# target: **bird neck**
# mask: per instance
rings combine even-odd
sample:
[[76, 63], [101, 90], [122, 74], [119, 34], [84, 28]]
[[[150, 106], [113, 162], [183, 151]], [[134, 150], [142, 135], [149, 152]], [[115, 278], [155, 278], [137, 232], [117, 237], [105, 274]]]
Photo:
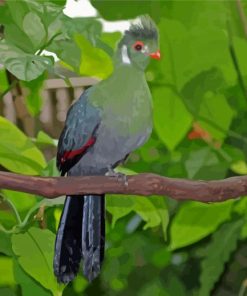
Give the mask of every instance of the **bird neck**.
[[128, 52], [127, 46], [125, 44], [121, 44], [123, 45], [119, 46], [113, 58], [114, 69], [117, 70], [118, 70], [119, 67], [121, 69], [126, 68], [135, 70], [138, 72], [144, 73], [145, 69], [147, 65], [144, 63], [145, 64], [140, 64], [134, 63], [136, 62], [132, 60]]
[[109, 104], [111, 107], [116, 104], [116, 108], [122, 109], [123, 105], [129, 106], [135, 97], [141, 92], [141, 96], [149, 96], [149, 92], [147, 84], [145, 77], [145, 72], [139, 69], [133, 65], [128, 63], [128, 64], [122, 62], [117, 55], [114, 58], [114, 68], [113, 72], [110, 77], [102, 81], [93, 88], [93, 93], [90, 97], [91, 102], [96, 106], [100, 106]]

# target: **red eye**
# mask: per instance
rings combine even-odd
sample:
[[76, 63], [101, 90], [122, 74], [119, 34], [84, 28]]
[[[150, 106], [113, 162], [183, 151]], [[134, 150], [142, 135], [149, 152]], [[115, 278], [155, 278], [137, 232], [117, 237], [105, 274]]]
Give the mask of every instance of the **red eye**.
[[144, 45], [144, 43], [140, 41], [139, 41], [135, 42], [135, 44], [133, 46], [136, 51], [141, 51]]

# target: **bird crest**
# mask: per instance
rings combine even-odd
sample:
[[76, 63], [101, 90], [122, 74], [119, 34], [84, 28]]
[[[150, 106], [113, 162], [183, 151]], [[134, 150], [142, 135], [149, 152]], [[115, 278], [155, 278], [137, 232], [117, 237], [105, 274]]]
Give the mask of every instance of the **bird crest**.
[[138, 17], [137, 20], [132, 23], [129, 29], [130, 30], [128, 30], [124, 32], [128, 35], [130, 35], [136, 39], [146, 39], [153, 40], [151, 39], [157, 40], [158, 38], [158, 31], [156, 26], [154, 22], [149, 15], [142, 15]]

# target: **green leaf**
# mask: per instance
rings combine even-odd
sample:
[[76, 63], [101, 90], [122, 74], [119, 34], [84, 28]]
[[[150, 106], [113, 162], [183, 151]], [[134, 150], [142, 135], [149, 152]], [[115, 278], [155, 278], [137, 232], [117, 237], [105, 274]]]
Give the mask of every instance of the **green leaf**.
[[14, 75], [21, 80], [29, 81], [35, 79], [41, 75], [42, 73], [53, 65], [53, 60], [51, 57], [39, 56], [27, 53], [18, 48], [11, 44], [1, 40], [0, 45], [0, 50], [1, 54], [0, 59], [0, 63], [3, 63], [6, 68]]
[[12, 256], [13, 254], [12, 249], [11, 238], [10, 234], [7, 234], [1, 231], [0, 232], [0, 253], [2, 253], [8, 256]]
[[36, 139], [33, 139], [34, 143], [39, 146], [43, 147], [50, 146], [56, 147], [57, 146], [57, 142], [59, 142], [55, 139], [54, 139], [47, 134], [43, 131], [42, 130], [38, 132], [37, 137]]
[[17, 0], [11, 0], [13, 1], [8, 1], [7, 4], [9, 12], [10, 17], [13, 19], [15, 19], [15, 24], [20, 28], [22, 28], [23, 20], [25, 16], [29, 11], [29, 8], [26, 1], [25, 0], [21, 2]]
[[152, 255], [150, 259], [151, 259], [152, 264], [158, 268], [162, 269], [163, 268], [169, 264], [171, 259], [171, 254], [166, 247], [164, 247], [157, 250], [155, 250]]
[[165, 2], [161, 1], [146, 0], [141, 2], [141, 4], [139, 0], [118, 0], [117, 3], [113, 0], [104, 1], [98, 0], [91, 0], [92, 5], [94, 6], [105, 19], [110, 20], [132, 19], [142, 14], [148, 14], [154, 17], [156, 16], [155, 12], [160, 10], [165, 4]]
[[141, 197], [135, 196], [137, 197], [133, 197], [136, 199], [135, 204], [133, 209], [136, 213], [140, 215], [141, 217], [146, 223], [143, 228], [144, 230], [150, 227], [155, 227], [159, 225], [160, 225], [161, 221], [160, 214], [157, 210], [152, 202], [147, 198], [140, 196]]
[[244, 224], [241, 230], [241, 233], [240, 237], [243, 241], [244, 240], [247, 238], [247, 215], [246, 215], [244, 220]]
[[14, 276], [16, 281], [21, 287], [22, 295], [29, 296], [37, 295], [46, 296], [51, 296], [51, 294], [48, 290], [44, 289], [41, 285], [26, 273], [20, 266], [17, 261], [18, 260], [14, 260]]
[[122, 34], [119, 32], [114, 32], [108, 33], [110, 32], [103, 32], [101, 36], [101, 40], [107, 44], [114, 50], [116, 49], [117, 44], [121, 38]]
[[16, 234], [12, 236], [12, 240], [13, 250], [17, 257], [18, 255], [18, 261], [21, 266], [24, 270], [44, 287], [51, 291], [56, 296], [63, 286], [59, 286], [55, 277], [53, 273], [53, 266], [52, 268], [53, 260], [54, 247], [55, 235], [51, 231], [47, 230], [42, 230], [37, 228], [31, 227], [26, 233], [22, 234]]
[[78, 45], [72, 40], [55, 40], [48, 48], [49, 50], [55, 53], [62, 61], [64, 65], [65, 62], [65, 66], [69, 67], [69, 69], [73, 70], [78, 73], [80, 72], [80, 67], [81, 51]]
[[128, 176], [129, 175], [135, 175], [138, 173], [136, 172], [135, 171], [125, 167], [119, 166], [115, 169], [115, 171], [123, 174]]
[[12, 289], [8, 288], [0, 288], [0, 295], [3, 296], [16, 296], [16, 294]]
[[137, 296], [146, 296], [155, 295], [164, 296], [168, 296], [170, 295], [166, 290], [165, 288], [161, 283], [159, 279], [160, 278], [157, 278], [153, 280], [152, 281], [145, 284], [144, 285], [140, 291], [137, 291]]
[[171, 227], [170, 231], [171, 241], [170, 246], [172, 250], [191, 245], [207, 236], [216, 230], [218, 226], [230, 218], [233, 201], [229, 201], [227, 202], [211, 204], [205, 204], [197, 202], [188, 202], [182, 205], [177, 213], [173, 219], [171, 223]]
[[226, 85], [222, 72], [217, 68], [214, 67], [210, 69], [201, 72], [185, 84], [181, 92], [184, 99], [184, 102], [189, 111], [193, 114], [194, 117], [197, 117], [197, 113], [199, 112], [204, 97], [206, 93], [210, 92], [215, 94], [223, 89]]
[[34, 195], [22, 192], [7, 190], [2, 190], [3, 196], [12, 202], [19, 213], [20, 215], [21, 213], [21, 217], [32, 207], [36, 204], [37, 200], [37, 199]]
[[83, 75], [91, 76], [101, 78], [105, 78], [109, 76], [112, 72], [113, 70], [113, 66], [111, 58], [102, 49], [93, 47], [89, 41], [83, 36], [78, 34], [75, 34], [75, 40], [81, 51], [80, 74]]
[[5, 35], [5, 39], [7, 43], [12, 45], [25, 52], [30, 54], [34, 54], [36, 50], [37, 49], [33, 48], [33, 45], [31, 41], [21, 28], [19, 28], [14, 22], [10, 24], [9, 24], [6, 26], [4, 31]]
[[6, 73], [5, 69], [0, 69], [0, 99], [1, 97], [1, 93], [3, 93], [9, 86], [6, 75]]
[[0, 282], [0, 286], [11, 286], [15, 284], [15, 281], [13, 271], [13, 261], [11, 258], [7, 257], [1, 257], [0, 255], [0, 275], [1, 273]]
[[224, 269], [225, 264], [229, 259], [232, 252], [236, 249], [243, 221], [241, 220], [232, 221], [222, 225], [217, 231], [213, 234], [212, 241], [207, 247], [206, 252], [207, 255], [204, 259], [201, 264], [201, 272], [200, 279], [201, 287], [199, 292], [199, 296], [207, 296], [209, 295]]
[[[0, 198], [0, 231], [4, 231], [4, 229], [6, 229], [8, 230], [16, 225], [19, 221], [18, 216], [17, 218], [16, 210], [12, 204], [1, 195]], [[6, 238], [7, 240], [7, 237]]]
[[102, 25], [100, 21], [97, 18], [93, 17], [83, 17], [71, 18], [67, 16], [63, 15], [63, 18], [62, 18], [64, 26], [63, 27], [63, 34], [66, 40], [67, 38], [68, 40], [68, 35], [72, 40], [75, 33], [80, 34], [81, 34], [94, 45], [96, 45], [97, 41], [101, 34], [102, 30]]
[[34, 53], [35, 49], [30, 39], [25, 33], [23, 30], [23, 21], [25, 17], [29, 12], [30, 11], [26, 1], [21, 2], [17, 0], [11, 0], [13, 1], [8, 1], [6, 6], [7, 10], [6, 14], [5, 14], [3, 19], [3, 23], [5, 23], [4, 35], [7, 42], [12, 44], [28, 53]]
[[161, 221], [160, 214], [155, 207], [151, 201], [147, 198], [139, 196], [125, 196], [111, 195], [107, 195], [107, 210], [111, 213], [113, 217], [112, 224], [114, 226], [117, 220], [127, 215], [132, 211], [136, 212], [146, 223], [143, 228], [146, 229], [149, 227], [154, 227], [160, 225]]
[[247, 166], [246, 162], [242, 160], [239, 160], [237, 161], [233, 163], [232, 162], [231, 169], [232, 171], [238, 174], [242, 175], [246, 175], [247, 173]]
[[[111, 213], [113, 217], [112, 222], [113, 227], [117, 221], [117, 220], [127, 215], [133, 211], [137, 213], [146, 223], [144, 226], [144, 230], [150, 227], [155, 227], [161, 224], [165, 240], [166, 238], [166, 232], [169, 221], [169, 215], [166, 203], [163, 197], [153, 196], [146, 198], [139, 196], [127, 196], [111, 195], [107, 195], [107, 210]], [[115, 171], [127, 175], [135, 175], [136, 172], [127, 168], [123, 167], [117, 167]]]
[[192, 179], [219, 179], [220, 177], [224, 178], [227, 170], [228, 170], [229, 165], [226, 161], [222, 161], [217, 154], [212, 148], [208, 147], [202, 147], [204, 148], [194, 149], [189, 152], [184, 164], [189, 178]]
[[186, 134], [190, 128], [192, 121], [192, 117], [186, 109], [180, 97], [175, 94], [171, 89], [164, 87], [153, 87], [154, 109], [154, 125], [157, 133], [160, 138], [167, 147], [168, 149], [172, 150], [176, 147]]
[[196, 26], [203, 29], [206, 27], [214, 27], [224, 29], [227, 21], [229, 17], [228, 15], [228, 11], [227, 7], [224, 2], [216, 1], [188, 1], [184, 2], [180, 1], [181, 2], [175, 2], [171, 5], [166, 5], [165, 9], [167, 13], [166, 15], [170, 18], [178, 20], [189, 28], [193, 28]]
[[149, 199], [153, 204], [158, 212], [159, 216], [160, 216], [162, 229], [163, 231], [164, 239], [167, 240], [167, 229], [169, 222], [169, 213], [167, 205], [164, 197], [162, 196], [150, 196]]
[[113, 215], [112, 220], [112, 226], [114, 226], [118, 219], [119, 219], [127, 215], [133, 210], [135, 202], [134, 199], [129, 196], [109, 195], [107, 195], [106, 203], [107, 209], [108, 212]]
[[156, 76], [164, 83], [168, 83], [174, 86], [179, 91], [192, 79], [200, 73], [211, 69], [215, 67], [219, 68], [223, 74], [224, 80], [231, 84], [235, 83], [236, 79], [236, 75], [228, 49], [228, 38], [223, 29], [210, 25], [201, 27], [197, 25], [189, 28], [179, 21], [175, 20], [162, 18], [161, 22], [159, 24], [159, 30], [161, 38], [161, 55], [163, 51], [166, 56], [158, 65], [155, 65], [157, 72]]
[[47, 176], [47, 177], [51, 176], [52, 177], [59, 176], [61, 175], [57, 168], [56, 163], [56, 158], [54, 158], [50, 160], [45, 168], [42, 172], [41, 175], [43, 176]]
[[79, 294], [79, 293], [82, 294], [85, 289], [86, 289], [88, 285], [88, 281], [83, 277], [80, 275], [78, 275], [73, 282], [73, 288], [75, 292]]
[[15, 125], [6, 119], [0, 116], [0, 132], [1, 136], [0, 147], [0, 164], [8, 169], [14, 172], [28, 174], [39, 174], [46, 164], [43, 154], [35, 146]]
[[236, 52], [237, 57], [240, 70], [242, 76], [247, 76], [247, 67], [246, 56], [247, 46], [247, 42], [245, 38], [241, 38], [235, 37], [233, 39], [234, 48]]
[[100, 36], [102, 30], [102, 26], [100, 22], [95, 18], [89, 17], [90, 18], [83, 17], [73, 18], [63, 15], [61, 19], [63, 25], [61, 29], [61, 33], [51, 42], [47, 48], [48, 50], [54, 52], [62, 60], [63, 64], [78, 73], [80, 73], [81, 49], [74, 38], [75, 34], [80, 34], [82, 35], [95, 46], [96, 44], [98, 47], [98, 40]]
[[118, 32], [104, 33], [106, 32], [102, 33], [100, 39], [98, 39], [96, 43], [97, 47], [101, 48], [102, 49], [109, 55], [112, 57], [117, 47], [117, 45], [122, 35], [120, 32]]
[[200, 107], [199, 116], [199, 122], [202, 127], [206, 130], [216, 139], [222, 140], [227, 136], [227, 132], [229, 128], [234, 115], [234, 111], [232, 109], [229, 105], [224, 95], [218, 94], [208, 93], [204, 98], [202, 103]]
[[25, 96], [26, 105], [28, 109], [28, 110], [32, 116], [35, 116], [39, 114], [42, 108], [43, 102], [41, 95], [41, 91], [43, 86], [44, 80], [46, 79], [46, 75], [43, 74], [37, 78], [31, 81], [27, 81], [22, 83], [22, 84], [28, 91], [28, 93], [26, 97]]
[[243, 223], [241, 231], [241, 235], [240, 236], [242, 240], [245, 240], [247, 237], [247, 199], [246, 197], [242, 197], [241, 199], [235, 202], [234, 207], [234, 212], [238, 213], [238, 215], [241, 215]]
[[62, 12], [62, 7], [47, 1], [24, 1], [12, 0], [7, 2], [5, 14], [3, 12], [3, 22], [5, 25], [5, 37], [7, 41], [21, 49], [27, 53], [35, 53], [39, 49], [45, 46], [56, 33], [60, 30], [62, 25], [60, 19]]
[[23, 29], [24, 31], [30, 39], [32, 43], [34, 48], [39, 48], [44, 42], [46, 38], [46, 32], [43, 24], [39, 16], [33, 12], [30, 12], [26, 14], [23, 20]]
[[2, 227], [9, 229], [13, 227], [17, 224], [16, 217], [13, 212], [9, 209], [8, 210], [4, 209], [3, 211], [1, 208], [0, 213], [0, 231], [2, 231]]
[[[157, 146], [160, 145], [160, 142], [152, 137], [150, 138], [149, 138], [148, 142], [143, 145], [139, 150], [143, 161], [147, 163], [153, 163], [156, 161], [160, 161], [161, 156], [160, 151], [159, 151]], [[163, 147], [162, 148], [163, 150]]]
[[[171, 7], [162, 12], [167, 15], [167, 19], [163, 17], [158, 25], [160, 36], [160, 42], [161, 56], [163, 52], [165, 56], [159, 63], [152, 63], [150, 68], [153, 70], [154, 76], [153, 82], [161, 84], [170, 85], [175, 88], [178, 92], [182, 90], [185, 85], [203, 72], [214, 68], [221, 72], [223, 80], [232, 85], [235, 83], [237, 77], [228, 49], [228, 39], [225, 33], [225, 23], [224, 28], [211, 25], [219, 21], [214, 19], [212, 23], [204, 24], [199, 23], [199, 16], [194, 26], [189, 26], [182, 23], [181, 20], [184, 17], [188, 18], [190, 11], [193, 11], [196, 4], [191, 1], [179, 7], [174, 2], [174, 6], [179, 12], [179, 16], [168, 15]], [[211, 14], [215, 15], [211, 7], [206, 18], [205, 14], [203, 20], [210, 19]], [[200, 16], [202, 4], [197, 9]], [[191, 107], [194, 101], [192, 92], [192, 97], [190, 105]], [[198, 96], [196, 106], [200, 100]], [[195, 86], [196, 92], [199, 86]], [[206, 5], [210, 6], [208, 1]], [[193, 21], [192, 17], [189, 21]]]
[[166, 287], [167, 291], [169, 294], [169, 296], [171, 295], [175, 295], [184, 296], [188, 295], [185, 287], [185, 281], [180, 278], [178, 278], [175, 274], [171, 274], [166, 281]]

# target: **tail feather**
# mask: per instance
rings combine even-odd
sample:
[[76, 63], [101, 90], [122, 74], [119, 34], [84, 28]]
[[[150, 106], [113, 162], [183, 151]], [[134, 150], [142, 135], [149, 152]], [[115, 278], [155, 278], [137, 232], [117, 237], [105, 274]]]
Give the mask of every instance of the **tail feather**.
[[57, 233], [55, 245], [54, 268], [54, 272], [59, 282], [66, 283], [70, 282], [75, 277], [78, 272], [80, 263], [82, 256], [82, 220], [84, 199], [83, 196], [67, 196], [65, 202], [63, 212], [60, 221], [59, 227]]
[[86, 277], [90, 282], [99, 275], [101, 266], [104, 256], [105, 234], [105, 206], [104, 195], [88, 195], [84, 197], [83, 219], [82, 236], [82, 243], [83, 265], [83, 272]]
[[99, 275], [102, 262], [104, 258], [105, 232], [105, 202], [104, 195], [88, 195], [84, 196], [67, 196], [66, 199], [57, 234], [55, 246], [54, 267], [54, 272], [59, 282], [68, 283], [75, 277], [78, 272], [81, 260], [83, 257], [83, 272], [85, 276], [90, 282]]

